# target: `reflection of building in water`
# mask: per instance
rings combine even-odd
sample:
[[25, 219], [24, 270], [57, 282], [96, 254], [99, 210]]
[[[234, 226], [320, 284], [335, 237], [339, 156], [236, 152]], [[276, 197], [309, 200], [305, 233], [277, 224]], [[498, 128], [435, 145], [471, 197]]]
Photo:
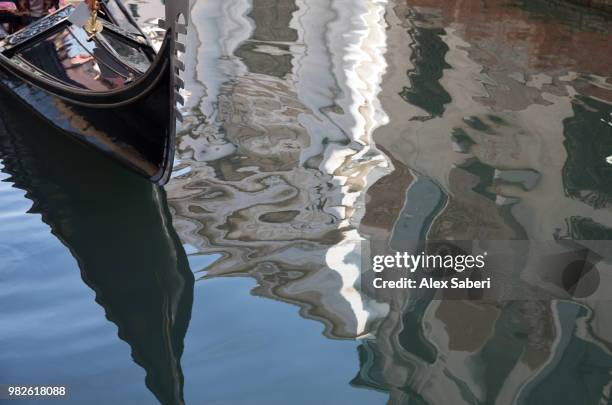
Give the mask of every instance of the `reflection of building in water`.
[[[503, 404], [520, 403], [532, 404], [553, 403], [559, 404], [590, 403], [596, 404], [609, 396], [610, 377], [609, 371], [612, 366], [612, 358], [608, 349], [583, 336], [580, 330], [590, 315], [583, 307], [564, 302], [513, 301], [502, 306], [443, 301], [407, 307], [404, 312], [391, 312], [377, 331], [377, 339], [365, 341], [360, 347], [360, 370], [352, 385], [389, 391], [391, 402], [400, 404], [441, 403], [464, 404], [497, 403]], [[415, 332], [409, 329], [420, 315], [421, 328]]]
[[[414, 239], [551, 239], [555, 237], [610, 239], [610, 211], [587, 201], [605, 201], [607, 182], [600, 180], [607, 167], [603, 163], [605, 120], [610, 105], [587, 98], [572, 98], [577, 92], [606, 99], [606, 79], [581, 74], [604, 74], [603, 66], [583, 56], [600, 52], [603, 38], [610, 38], [610, 26], [605, 34], [574, 32], [573, 42], [591, 48], [587, 51], [555, 50], [555, 58], [545, 44], [558, 42], [567, 32], [559, 22], [533, 19], [532, 14], [497, 3], [430, 1], [416, 1], [388, 6], [388, 70], [379, 99], [391, 122], [375, 133], [376, 144], [387, 151], [397, 171], [379, 181], [410, 185], [394, 191], [404, 202], [402, 209], [393, 204], [388, 211], [369, 204], [360, 231], [391, 242]], [[389, 312], [372, 332], [375, 338], [360, 345], [360, 371], [351, 384], [389, 391], [392, 403], [534, 403], [601, 403], [610, 400], [612, 329], [603, 303], [610, 284], [607, 280], [593, 297], [576, 303], [549, 301], [501, 302], [434, 301], [427, 294], [379, 293], [373, 298], [389, 304]], [[591, 137], [599, 142], [579, 142], [586, 127], [595, 129]], [[572, 195], [572, 189], [597, 197], [590, 200]], [[566, 221], [573, 228], [583, 227], [584, 232], [566, 233]], [[572, 147], [571, 142], [580, 143], [585, 148]], [[376, 183], [367, 192], [379, 189]]]
[[293, 14], [298, 8], [294, 1], [270, 1], [254, 0], [249, 15], [255, 23], [253, 32], [248, 41], [242, 43], [234, 53], [246, 66], [250, 73], [267, 75], [282, 78], [291, 73], [292, 67], [292, 54], [290, 46], [298, 41], [298, 32], [289, 25]]
[[306, 5], [301, 1], [255, 1], [251, 4], [196, 3], [192, 11], [195, 16], [206, 14], [214, 22], [197, 27], [190, 41], [197, 46], [195, 64], [187, 66], [192, 76], [187, 122], [190, 127], [180, 138], [177, 174], [167, 187], [170, 204], [175, 212], [175, 225], [183, 241], [193, 246], [199, 254], [218, 252], [223, 257], [207, 269], [207, 276], [248, 274], [259, 279], [257, 293], [296, 303], [302, 307], [304, 315], [324, 321], [329, 336], [352, 337], [365, 333], [368, 321], [378, 309], [370, 307], [356, 289], [360, 270], [359, 236], [355, 228], [362, 216], [365, 189], [390, 166], [388, 160], [370, 144], [371, 132], [386, 119], [377, 103], [378, 82], [384, 70], [384, 33], [383, 8], [379, 2], [340, 2]]
[[[519, 2], [522, 7], [508, 7], [504, 1], [488, 3], [486, 8], [478, 1], [454, 2], [424, 0], [406, 3], [397, 2], [386, 16], [392, 25], [389, 31], [389, 73], [385, 78], [381, 99], [384, 109], [390, 116], [390, 123], [375, 134], [376, 142], [413, 170], [432, 179], [450, 196], [445, 214], [433, 222], [437, 232], [444, 230], [457, 238], [471, 239], [486, 236], [488, 231], [503, 226], [508, 228], [507, 238], [551, 239], [558, 229], [565, 229], [565, 219], [577, 215], [593, 219], [605, 226], [612, 227], [610, 212], [597, 209], [609, 195], [607, 181], [599, 181], [610, 166], [604, 159], [610, 155], [605, 137], [611, 131], [608, 102], [582, 108], [584, 98], [573, 97], [576, 93], [605, 100], [612, 100], [612, 87], [603, 75], [609, 74], [610, 61], [604, 57], [595, 61], [590, 55], [601, 53], [612, 56], [610, 21], [586, 13], [580, 18], [546, 6], [547, 2]], [[468, 186], [483, 198], [461, 191]], [[582, 135], [586, 126], [593, 129], [593, 136]], [[464, 221], [444, 219], [459, 215]], [[579, 138], [585, 147], [573, 147]], [[488, 215], [480, 215], [483, 208]], [[516, 218], [516, 225], [508, 214]]]
[[[595, 204], [585, 204], [580, 192], [600, 183], [574, 180], [585, 154], [562, 142], [578, 134], [570, 128], [598, 119], [576, 109], [577, 93], [606, 99], [607, 85], [601, 65], [583, 58], [584, 53], [562, 48], [554, 64], [548, 50], [566, 34], [559, 21], [530, 18], [541, 11], [502, 7], [502, 0], [485, 7], [456, 2], [362, 2], [259, 1], [225, 4], [218, 2], [195, 3], [192, 13], [206, 22], [190, 35], [197, 55], [186, 60], [191, 76], [187, 129], [180, 139], [178, 169], [167, 189], [178, 232], [197, 254], [220, 253], [223, 257], [207, 269], [207, 276], [250, 275], [259, 281], [255, 293], [298, 304], [304, 316], [324, 321], [328, 337], [371, 336], [360, 346], [361, 369], [353, 384], [387, 390], [397, 403], [511, 403], [515, 399], [536, 402], [560, 384], [580, 395], [600, 398], [609, 391], [609, 376], [596, 367], [608, 366], [612, 327], [594, 300], [581, 300], [581, 304], [535, 301], [512, 303], [439, 302], [426, 295], [366, 294], [358, 287], [361, 238], [394, 242], [413, 239], [549, 239], [579, 234], [605, 234], [612, 225], [608, 211]], [[574, 32], [576, 46], [602, 46], [600, 21], [593, 32]], [[592, 370], [582, 390], [566, 376], [581, 368]], [[384, 155], [374, 148], [370, 138], [373, 132]], [[574, 395], [559, 389], [563, 399]]]

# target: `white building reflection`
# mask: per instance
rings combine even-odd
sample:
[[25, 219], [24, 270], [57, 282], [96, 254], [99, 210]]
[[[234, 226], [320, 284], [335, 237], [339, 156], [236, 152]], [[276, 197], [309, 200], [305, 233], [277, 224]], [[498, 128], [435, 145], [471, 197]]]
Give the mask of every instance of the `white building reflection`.
[[187, 87], [191, 91], [186, 109], [188, 127], [181, 136], [178, 145], [180, 163], [175, 176], [167, 187], [169, 202], [174, 211], [175, 226], [183, 241], [195, 248], [197, 254], [219, 253], [223, 256], [201, 276], [249, 275], [260, 281], [255, 293], [299, 304], [303, 315], [325, 322], [327, 336], [349, 338], [366, 334], [370, 320], [385, 314], [386, 307], [372, 302], [359, 293], [361, 235], [356, 231], [364, 211], [366, 189], [379, 178], [393, 169], [389, 160], [372, 145], [372, 132], [387, 121], [377, 98], [386, 64], [384, 57], [386, 46], [384, 1], [306, 2], [278, 1], [274, 2], [254, 1], [228, 4], [223, 2], [193, 3], [193, 20], [210, 22], [195, 26], [188, 41], [193, 57], [187, 56]]

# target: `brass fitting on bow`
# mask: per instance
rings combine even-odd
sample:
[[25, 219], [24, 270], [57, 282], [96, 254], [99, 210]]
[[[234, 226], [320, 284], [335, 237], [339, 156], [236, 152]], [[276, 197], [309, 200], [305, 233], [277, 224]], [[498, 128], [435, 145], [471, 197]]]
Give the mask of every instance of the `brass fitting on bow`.
[[103, 30], [103, 26], [101, 22], [97, 20], [98, 12], [100, 9], [100, 5], [99, 0], [86, 0], [90, 11], [90, 16], [88, 20], [83, 27], [88, 34], [90, 39], [94, 37]]

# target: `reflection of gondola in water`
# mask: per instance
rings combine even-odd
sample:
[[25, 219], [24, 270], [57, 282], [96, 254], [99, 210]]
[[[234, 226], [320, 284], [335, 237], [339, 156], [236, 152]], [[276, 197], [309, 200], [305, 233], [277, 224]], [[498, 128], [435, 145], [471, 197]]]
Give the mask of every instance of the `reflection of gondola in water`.
[[69, 5], [35, 22], [0, 41], [0, 83], [40, 115], [71, 136], [104, 152], [157, 183], [164, 183], [168, 179], [173, 161], [177, 114], [176, 103], [182, 100], [178, 92], [183, 83], [177, 76], [183, 65], [177, 58], [177, 52], [183, 50], [183, 45], [176, 42], [178, 33], [186, 33], [187, 5], [185, 1], [176, 1], [166, 5], [167, 30], [160, 49], [157, 53], [118, 0], [106, 0], [100, 6], [103, 13], [97, 21], [103, 31], [93, 32], [72, 21], [80, 22], [82, 10]]
[[[0, 123], [7, 131], [0, 127], [0, 155], [5, 171], [11, 175], [10, 181], [17, 187], [26, 191], [33, 204], [30, 212], [41, 214], [43, 221], [49, 225], [53, 234], [65, 244], [77, 260], [85, 283], [96, 292], [96, 301], [104, 308], [107, 318], [117, 325], [119, 337], [130, 345], [134, 361], [145, 369], [147, 386], [163, 404], [183, 404], [183, 376], [180, 364], [184, 339], [191, 316], [194, 278], [189, 269], [185, 253], [172, 226], [163, 190], [103, 158], [37, 123], [18, 122], [25, 111], [6, 106]], [[68, 156], [60, 164], [48, 156], [58, 156], [60, 152]], [[3, 105], [8, 104], [5, 96], [0, 101]]]

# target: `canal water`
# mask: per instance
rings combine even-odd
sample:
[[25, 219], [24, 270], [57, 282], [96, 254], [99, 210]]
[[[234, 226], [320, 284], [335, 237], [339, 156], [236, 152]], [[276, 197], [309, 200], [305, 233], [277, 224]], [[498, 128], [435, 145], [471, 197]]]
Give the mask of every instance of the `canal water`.
[[[0, 384], [68, 384], [71, 403], [262, 404], [309, 403], [482, 404], [605, 404], [612, 397], [612, 319], [608, 305], [612, 284], [608, 274], [592, 298], [493, 302], [412, 300], [404, 295], [377, 297], [362, 291], [359, 279], [363, 241], [430, 240], [612, 240], [612, 18], [555, 0], [234, 0], [207, 0], [192, 3], [192, 23], [186, 37], [184, 122], [178, 137], [174, 175], [162, 190], [36, 121], [7, 95], [0, 96]], [[127, 2], [135, 18], [154, 39], [156, 19], [164, 13], [162, 2]]]

